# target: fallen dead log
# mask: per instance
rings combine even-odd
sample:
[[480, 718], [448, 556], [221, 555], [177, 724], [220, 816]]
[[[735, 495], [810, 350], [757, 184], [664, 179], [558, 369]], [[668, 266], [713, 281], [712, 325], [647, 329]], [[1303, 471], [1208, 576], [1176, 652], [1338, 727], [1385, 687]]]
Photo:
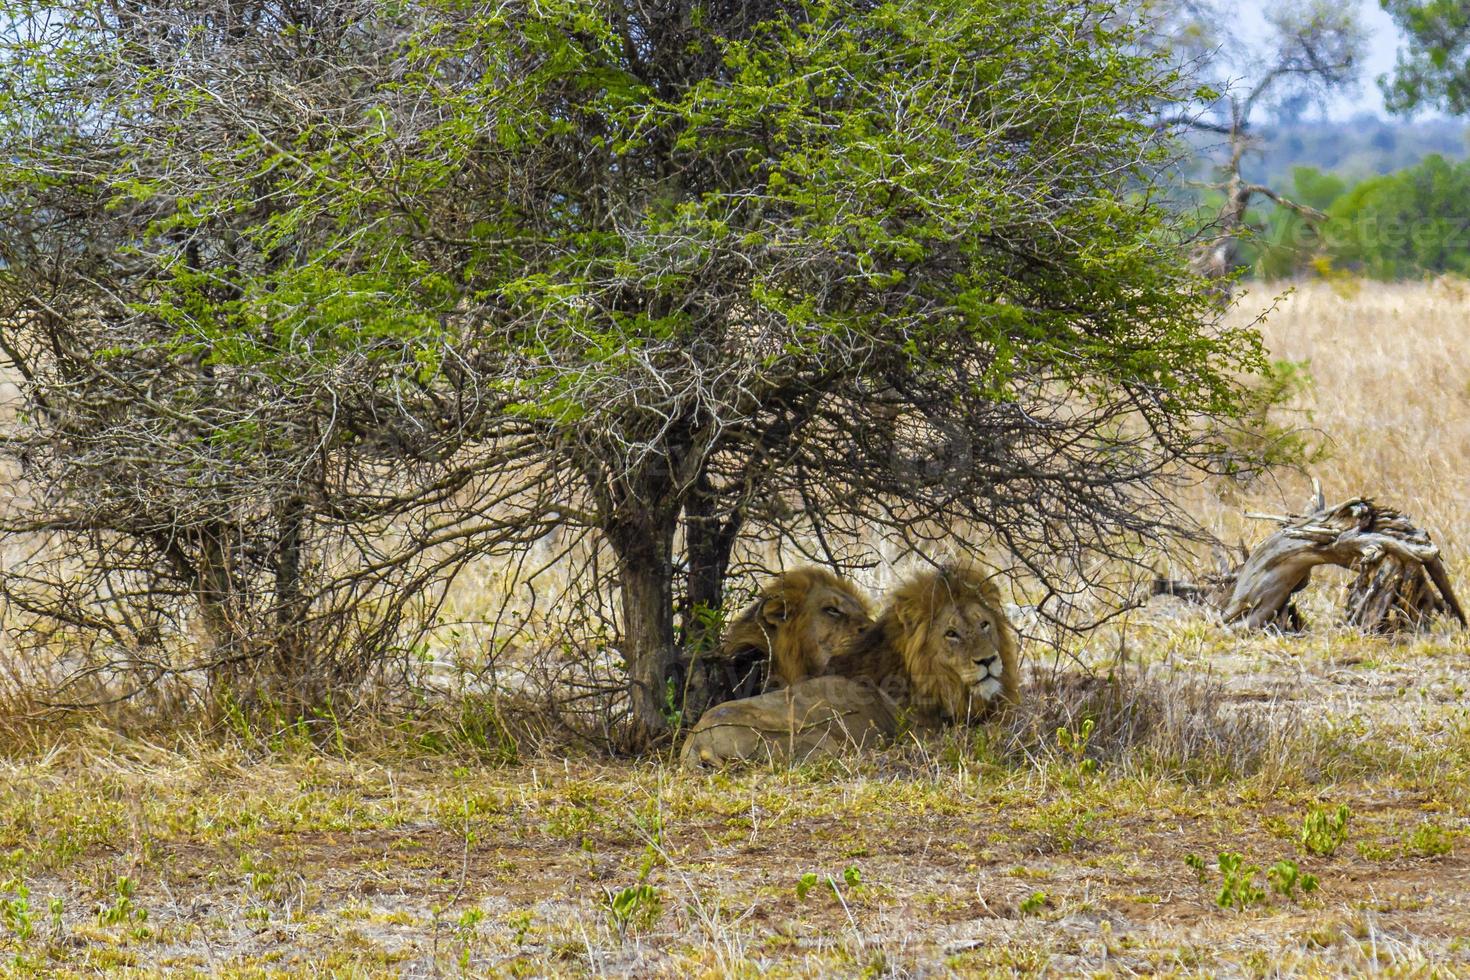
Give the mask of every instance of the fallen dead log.
[[1334, 564], [1356, 573], [1347, 588], [1344, 603], [1344, 622], [1374, 633], [1423, 630], [1434, 617], [1449, 613], [1464, 627], [1467, 619], [1449, 581], [1439, 550], [1428, 533], [1399, 511], [1377, 505], [1371, 498], [1357, 498], [1327, 508], [1319, 485], [1307, 514], [1249, 516], [1278, 523], [1280, 527], [1252, 551], [1230, 576], [1217, 576], [1206, 592], [1208, 601], [1219, 609], [1227, 622], [1243, 622], [1250, 627], [1300, 631], [1304, 622], [1292, 598], [1309, 584], [1313, 568]]

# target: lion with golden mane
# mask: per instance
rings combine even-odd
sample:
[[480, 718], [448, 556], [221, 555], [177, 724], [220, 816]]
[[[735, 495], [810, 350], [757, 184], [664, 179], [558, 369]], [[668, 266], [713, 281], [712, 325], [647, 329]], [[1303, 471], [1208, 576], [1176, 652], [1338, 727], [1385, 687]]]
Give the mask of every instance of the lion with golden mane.
[[714, 765], [741, 759], [803, 760], [889, 740], [901, 731], [975, 721], [1019, 700], [1019, 637], [1004, 613], [998, 589], [988, 574], [971, 564], [951, 564], [917, 574], [895, 589], [875, 627], [857, 636], [826, 658], [825, 673], [783, 689], [718, 705], [702, 716], [683, 745], [682, 760], [687, 765]]
[[858, 638], [874, 624], [868, 600], [852, 584], [825, 569], [813, 566], [788, 570], [768, 580], [757, 597], [728, 627], [718, 647], [695, 661], [684, 699], [686, 714], [696, 715], [709, 705], [792, 685], [822, 673], [830, 655]]

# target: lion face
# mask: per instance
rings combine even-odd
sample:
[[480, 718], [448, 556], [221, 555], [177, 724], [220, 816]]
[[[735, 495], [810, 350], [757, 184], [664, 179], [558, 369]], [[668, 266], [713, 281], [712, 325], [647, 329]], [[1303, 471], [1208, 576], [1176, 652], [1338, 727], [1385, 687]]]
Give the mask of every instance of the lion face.
[[[762, 611], [769, 626], [776, 630], [787, 630], [793, 633], [791, 647], [802, 652], [802, 676], [813, 676], [821, 672], [834, 652], [845, 647], [873, 626], [873, 620], [864, 604], [851, 591], [818, 581], [809, 587], [798, 608], [793, 608], [779, 600], [767, 600]], [[801, 677], [779, 677], [784, 683], [793, 683]], [[777, 674], [786, 665], [777, 663]]]
[[[825, 569], [813, 566], [787, 570], [765, 582], [757, 599], [730, 623], [718, 649], [707, 658], [706, 672], [718, 678], [709, 683], [715, 703], [737, 697], [746, 697], [762, 690], [791, 685], [820, 674], [834, 652], [845, 648], [873, 625], [867, 599], [853, 585]], [[686, 705], [694, 700], [696, 716], [704, 704], [686, 695]]]
[[970, 720], [988, 713], [995, 704], [1018, 702], [1018, 638], [1002, 610], [999, 591], [986, 573], [970, 565], [949, 565], [911, 578], [895, 591], [890, 608], [890, 641], [899, 652], [915, 704], [954, 721]]
[[997, 637], [1005, 626], [997, 621], [998, 615], [982, 603], [974, 601], [961, 601], [938, 609], [930, 626], [931, 638], [928, 644], [932, 656], [931, 670], [948, 676], [950, 690], [967, 690], [971, 696], [987, 704], [1003, 692], [1005, 667]]

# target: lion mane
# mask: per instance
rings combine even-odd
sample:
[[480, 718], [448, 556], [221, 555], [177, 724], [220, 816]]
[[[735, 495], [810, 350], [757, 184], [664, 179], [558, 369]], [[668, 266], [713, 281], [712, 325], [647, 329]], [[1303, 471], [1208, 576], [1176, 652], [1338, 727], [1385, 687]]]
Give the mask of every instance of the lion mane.
[[832, 754], [894, 736], [904, 727], [928, 727], [978, 720], [1002, 706], [1019, 703], [1019, 638], [1004, 612], [999, 592], [990, 575], [972, 564], [950, 564], [915, 575], [894, 590], [875, 627], [863, 632], [827, 659], [821, 675], [780, 690], [721, 704], [707, 712], [694, 727], [681, 752], [685, 765], [717, 765], [731, 760], [759, 758], [798, 760]]
[[[852, 584], [821, 567], [809, 566], [787, 571], [768, 580], [757, 598], [731, 623], [720, 645], [720, 656], [733, 661], [752, 652], [769, 663], [769, 679], [763, 687], [777, 682], [788, 686], [821, 673], [834, 650], [822, 646], [823, 635], [861, 633], [873, 624], [868, 600]], [[820, 616], [829, 622], [813, 623]]]

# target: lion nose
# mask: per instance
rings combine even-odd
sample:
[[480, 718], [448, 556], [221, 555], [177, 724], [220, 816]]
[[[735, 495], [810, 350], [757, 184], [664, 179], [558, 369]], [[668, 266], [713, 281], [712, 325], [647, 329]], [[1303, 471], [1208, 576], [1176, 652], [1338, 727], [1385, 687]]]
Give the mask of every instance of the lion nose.
[[992, 655], [986, 657], [974, 658], [973, 662], [978, 666], [989, 667], [997, 659], [997, 655], [992, 654]]

